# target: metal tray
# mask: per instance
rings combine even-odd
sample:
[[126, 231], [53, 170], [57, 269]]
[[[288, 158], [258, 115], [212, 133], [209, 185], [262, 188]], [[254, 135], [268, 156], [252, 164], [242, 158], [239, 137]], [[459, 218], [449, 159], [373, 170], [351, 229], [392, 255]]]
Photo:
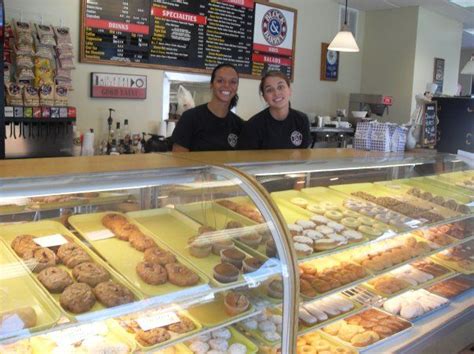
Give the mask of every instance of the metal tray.
[[[174, 285], [169, 282], [159, 285], [153, 285], [145, 283], [138, 275], [135, 269], [137, 264], [143, 260], [143, 253], [135, 249], [127, 242], [119, 240], [118, 238], [114, 237], [96, 241], [88, 241], [94, 250], [99, 254], [113, 267], [123, 275], [142, 296], [147, 297], [151, 297], [170, 294], [177, 296], [182, 292], [187, 292], [192, 288], [206, 285], [210, 281], [198, 269], [185, 259], [178, 255], [177, 260], [195, 272], [200, 276], [200, 282], [194, 286], [186, 287], [181, 287]], [[105, 212], [92, 214], [76, 215], [69, 218], [69, 222], [80, 234], [83, 238], [87, 240], [87, 233], [106, 229], [101, 222], [102, 217], [109, 213]], [[136, 224], [145, 235], [152, 237], [159, 246], [165, 249], [169, 250], [162, 240], [134, 221], [129, 219], [132, 223]], [[113, 212], [122, 215], [124, 214]]]
[[[104, 267], [110, 274], [112, 279], [130, 289], [134, 294], [137, 301], [143, 297], [132, 287], [130, 283], [87, 247], [75, 236], [60, 223], [46, 220], [42, 221], [0, 227], [0, 233], [3, 237], [13, 255], [21, 262], [25, 264], [22, 259], [18, 257], [11, 247], [9, 246], [15, 237], [22, 234], [29, 234], [35, 236], [43, 236], [55, 234], [60, 234], [68, 238], [87, 252], [94, 262]], [[110, 310], [97, 301], [90, 311], [80, 314], [76, 314], [62, 309], [59, 300], [61, 294], [52, 294], [40, 283], [35, 273], [34, 278], [37, 283], [62, 310], [68, 317], [80, 321], [84, 321], [91, 320], [97, 317], [96, 311], [106, 311]], [[61, 264], [56, 265], [63, 269], [72, 275], [72, 270]]]
[[[241, 333], [236, 329], [232, 327], [227, 327], [227, 328], [231, 333], [231, 337], [228, 342], [229, 346], [235, 343], [239, 343], [244, 345], [247, 349], [246, 353], [251, 354], [256, 354], [259, 348], [250, 340], [243, 334]], [[188, 353], [192, 354], [194, 352], [192, 352], [188, 349], [189, 351], [185, 353]]]

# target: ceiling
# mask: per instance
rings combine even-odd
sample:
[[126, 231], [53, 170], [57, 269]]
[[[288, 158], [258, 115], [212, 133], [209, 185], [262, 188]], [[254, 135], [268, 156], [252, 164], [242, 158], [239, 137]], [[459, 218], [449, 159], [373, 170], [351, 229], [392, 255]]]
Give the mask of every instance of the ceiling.
[[[463, 23], [465, 29], [472, 29], [474, 33], [474, 5], [466, 8], [456, 5], [446, 0], [348, 0], [348, 6], [359, 10], [366, 11], [381, 10], [413, 6], [419, 6], [440, 14]], [[462, 45], [463, 48], [474, 48], [474, 34], [471, 34], [464, 31]], [[346, 0], [336, 0], [339, 4], [344, 4]]]

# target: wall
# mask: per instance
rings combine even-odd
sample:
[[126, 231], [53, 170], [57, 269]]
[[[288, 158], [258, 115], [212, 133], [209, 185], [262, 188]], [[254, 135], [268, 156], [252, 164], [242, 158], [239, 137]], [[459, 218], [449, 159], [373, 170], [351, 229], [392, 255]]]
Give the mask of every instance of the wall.
[[[441, 58], [445, 59], [443, 94], [451, 95], [455, 95], [457, 89], [460, 57], [462, 40], [462, 24], [438, 14], [430, 11], [423, 8], [419, 8], [416, 49], [415, 57], [414, 70], [413, 85], [412, 89], [414, 94], [423, 93], [428, 82], [433, 82], [434, 58]], [[413, 110], [415, 106], [415, 101], [413, 96], [412, 101]]]
[[415, 58], [416, 38], [418, 7], [407, 7], [390, 10], [371, 11], [366, 13], [365, 32], [365, 45], [363, 55], [362, 72], [361, 93], [378, 93], [393, 96], [393, 104], [387, 117], [390, 121], [399, 122], [407, 122], [410, 115], [410, 105], [412, 94], [412, 80], [414, 72], [413, 65]]
[[[94, 128], [96, 132], [104, 134], [106, 125], [105, 121], [108, 114], [107, 108], [112, 107], [116, 109], [116, 116], [122, 120], [128, 117], [132, 131], [157, 131], [161, 117], [163, 72], [159, 70], [131, 68], [84, 64], [77, 62], [76, 69], [73, 73], [73, 82], [75, 89], [70, 96], [70, 103], [78, 108], [78, 127], [82, 130]], [[330, 42], [338, 30], [338, 19], [339, 5], [331, 0], [278, 0], [277, 3], [298, 9], [298, 26], [296, 44], [295, 80], [293, 86], [293, 96], [292, 103], [294, 107], [303, 111], [324, 114], [334, 113], [337, 107], [347, 107], [349, 93], [360, 91], [362, 54], [341, 54], [339, 82], [324, 82], [319, 80], [320, 54], [320, 42]], [[59, 25], [60, 21], [71, 28], [72, 39], [75, 46], [76, 61], [78, 57], [80, 0], [5, 0], [7, 18], [14, 16], [19, 18], [21, 9], [25, 20], [39, 21], [42, 14], [44, 22]], [[123, 73], [130, 72], [148, 76], [148, 98], [142, 101], [94, 99], [89, 98], [89, 75], [93, 71]], [[258, 81], [242, 79], [239, 88], [240, 102], [237, 113], [243, 118], [247, 119], [265, 106], [258, 95]], [[364, 40], [363, 36], [364, 12], [359, 15], [358, 43], [362, 50]]]
[[[470, 95], [474, 94], [471, 90], [472, 90], [472, 87], [473, 75], [469, 75], [459, 74], [459, 78], [458, 80], [462, 87], [462, 90], [461, 95]], [[459, 71], [461, 71], [474, 53], [474, 48], [467, 48], [469, 49], [464, 49], [461, 51], [459, 67]]]

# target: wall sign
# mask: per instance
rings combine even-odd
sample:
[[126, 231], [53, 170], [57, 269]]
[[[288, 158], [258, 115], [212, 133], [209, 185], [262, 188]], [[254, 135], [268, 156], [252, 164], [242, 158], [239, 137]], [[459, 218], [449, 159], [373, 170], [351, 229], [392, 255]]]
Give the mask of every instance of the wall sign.
[[328, 50], [329, 43], [321, 43], [321, 53], [320, 76], [320, 80], [329, 81], [338, 81], [339, 61], [339, 52], [333, 51]]
[[434, 65], [433, 82], [437, 84], [438, 86], [436, 91], [435, 94], [438, 95], [442, 94], [443, 91], [444, 75], [445, 60], [441, 58], [435, 58], [434, 61]]
[[294, 58], [294, 40], [296, 32], [296, 10], [282, 6], [254, 0], [221, 0], [217, 1], [199, 0], [188, 1], [146, 0], [122, 1], [98, 0], [93, 1], [81, 0], [80, 62], [141, 67], [202, 73], [209, 73], [217, 65], [224, 62], [229, 62], [235, 65], [242, 77], [259, 79], [266, 70], [281, 70], [292, 78]]
[[420, 143], [421, 147], [435, 147], [437, 140], [437, 102], [432, 102], [428, 103], [425, 103], [423, 108], [422, 125], [422, 134]]
[[132, 99], [146, 99], [147, 81], [147, 77], [143, 75], [113, 74], [115, 73], [91, 73], [91, 97], [96, 98], [109, 98]]

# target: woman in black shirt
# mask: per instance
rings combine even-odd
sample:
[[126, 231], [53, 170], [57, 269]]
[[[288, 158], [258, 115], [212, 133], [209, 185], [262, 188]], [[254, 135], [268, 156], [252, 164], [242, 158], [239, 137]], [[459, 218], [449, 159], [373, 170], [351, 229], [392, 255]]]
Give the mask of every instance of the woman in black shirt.
[[230, 64], [221, 64], [214, 69], [211, 76], [211, 82], [212, 98], [210, 102], [185, 111], [178, 122], [172, 136], [173, 146], [172, 152], [203, 151], [232, 150], [236, 148], [238, 139], [244, 122], [237, 115], [230, 111], [237, 104], [238, 98], [237, 91], [239, 83], [239, 76], [234, 66]]
[[291, 108], [289, 99], [291, 95], [290, 81], [283, 73], [276, 71], [270, 71], [262, 78], [259, 89], [261, 94], [268, 105], [268, 107], [254, 116], [244, 124], [239, 140], [239, 149], [292, 149], [307, 148], [311, 141], [310, 137], [309, 120], [305, 114]]

